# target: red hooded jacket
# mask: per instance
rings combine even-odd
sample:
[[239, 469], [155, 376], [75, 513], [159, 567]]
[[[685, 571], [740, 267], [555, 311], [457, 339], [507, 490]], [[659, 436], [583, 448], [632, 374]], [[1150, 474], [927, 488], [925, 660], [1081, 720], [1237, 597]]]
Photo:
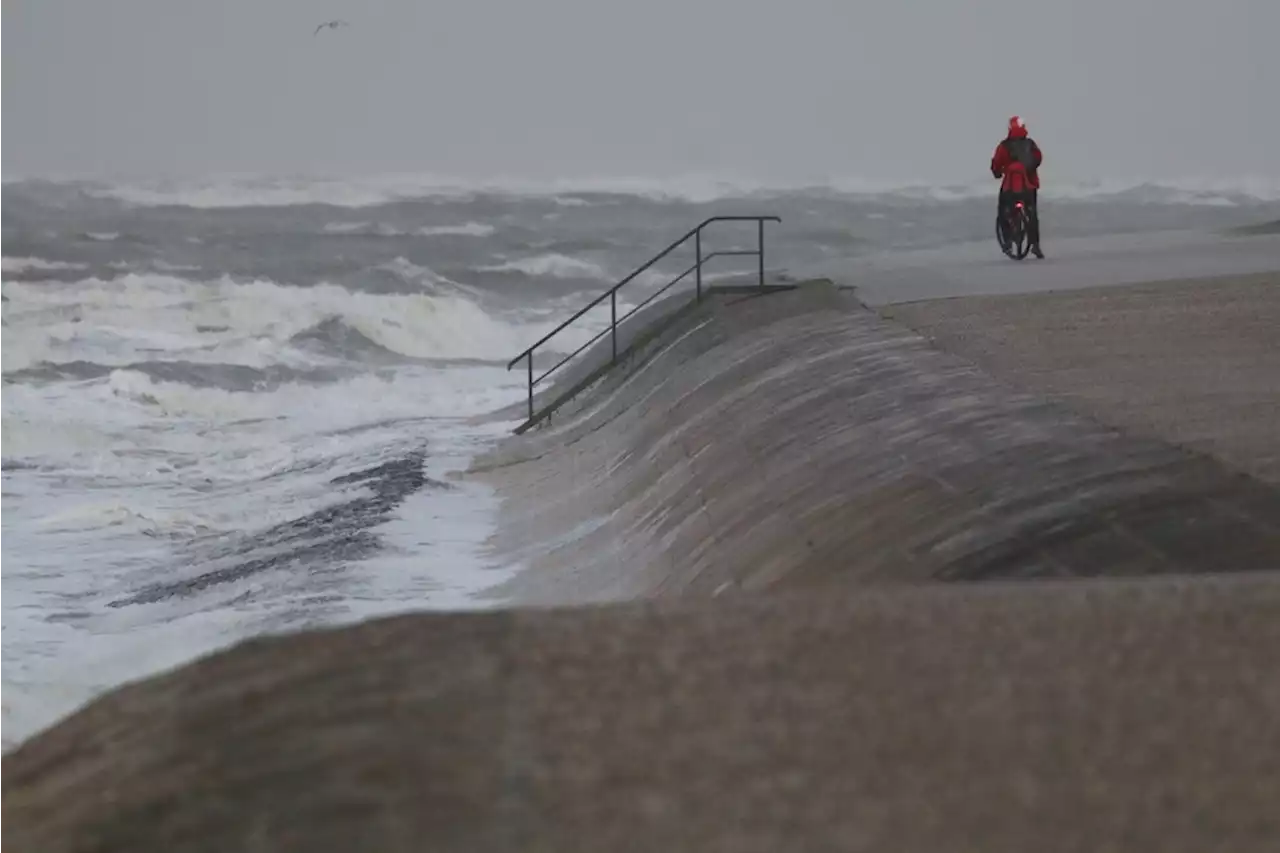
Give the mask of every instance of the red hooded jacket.
[[[1042, 162], [1042, 154], [1037, 144], [1029, 137], [1025, 126], [1015, 117], [1010, 120], [1008, 136], [997, 145], [991, 161], [991, 170], [994, 177], [1003, 178], [1001, 190], [1019, 192], [1028, 189], [1039, 189], [1038, 169]], [[1023, 159], [1017, 158], [1019, 153], [1023, 153]]]

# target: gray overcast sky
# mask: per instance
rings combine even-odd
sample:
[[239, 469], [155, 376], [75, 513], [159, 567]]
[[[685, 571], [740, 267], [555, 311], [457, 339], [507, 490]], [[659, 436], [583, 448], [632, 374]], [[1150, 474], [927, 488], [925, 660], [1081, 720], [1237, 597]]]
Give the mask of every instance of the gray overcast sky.
[[[857, 176], [876, 180], [967, 181], [979, 178], [1010, 114], [1022, 114], [1047, 154], [1046, 175], [1072, 179], [1280, 176], [1280, 0], [1022, 0], [628, 0], [5, 0], [3, 23], [4, 175], [151, 176], [230, 172], [350, 174], [417, 171], [464, 177], [662, 176], [695, 172], [733, 173], [767, 181]], [[313, 36], [314, 24], [337, 16], [354, 26]]]

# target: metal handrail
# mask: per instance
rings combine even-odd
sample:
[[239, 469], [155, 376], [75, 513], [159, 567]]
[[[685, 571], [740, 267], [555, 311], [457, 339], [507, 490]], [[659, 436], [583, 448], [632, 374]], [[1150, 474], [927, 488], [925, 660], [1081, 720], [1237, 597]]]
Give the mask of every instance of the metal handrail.
[[[765, 221], [782, 222], [779, 216], [725, 215], [707, 218], [635, 270], [611, 288], [593, 300], [510, 361], [506, 369], [511, 370], [521, 359], [526, 359], [528, 382], [528, 416], [531, 422], [534, 416], [533, 395], [535, 386], [608, 333], [612, 335], [612, 363], [617, 361], [617, 329], [619, 325], [690, 274], [695, 273], [696, 300], [700, 301], [702, 293], [702, 265], [714, 257], [737, 256], [755, 256], [759, 258], [758, 273], [760, 286], [764, 287], [764, 225]], [[617, 291], [692, 238], [695, 242], [696, 261], [692, 266], [674, 278], [620, 318], [617, 315]], [[536, 378], [533, 374], [533, 355], [535, 351], [588, 312], [602, 303], [607, 297], [611, 303], [611, 324]], [[728, 221], [755, 221], [758, 226], [758, 244], [756, 250], [731, 250], [716, 252], [703, 256], [701, 246], [702, 231], [710, 224]]]

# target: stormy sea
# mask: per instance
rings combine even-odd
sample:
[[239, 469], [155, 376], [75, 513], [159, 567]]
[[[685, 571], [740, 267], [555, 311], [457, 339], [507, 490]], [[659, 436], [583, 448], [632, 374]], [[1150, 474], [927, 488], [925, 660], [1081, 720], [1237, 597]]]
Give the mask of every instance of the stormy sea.
[[[708, 181], [610, 181], [521, 186], [482, 186], [400, 177], [356, 180], [234, 178], [141, 184], [7, 180], [3, 189], [3, 731], [6, 750], [106, 689], [255, 635], [351, 621], [402, 610], [490, 608], [504, 601], [489, 591], [521, 569], [489, 547], [498, 501], [485, 485], [457, 476], [475, 455], [510, 433], [518, 416], [482, 417], [523, 399], [526, 375], [507, 361], [701, 220], [718, 214], [770, 214], [783, 220], [769, 226], [765, 264], [772, 277], [835, 261], [968, 243], [993, 251], [994, 188], [990, 183], [950, 187], [743, 187]], [[1058, 238], [1194, 228], [1226, 229], [1280, 218], [1280, 196], [1273, 187], [1138, 184], [1047, 185], [1041, 205], [1046, 253]], [[620, 292], [620, 312], [642, 301], [690, 261], [676, 252]], [[543, 359], [572, 351], [608, 323], [607, 304], [550, 344]], [[706, 251], [754, 247], [754, 225], [711, 232]], [[756, 259], [726, 259], [707, 269], [709, 279], [749, 270]]]

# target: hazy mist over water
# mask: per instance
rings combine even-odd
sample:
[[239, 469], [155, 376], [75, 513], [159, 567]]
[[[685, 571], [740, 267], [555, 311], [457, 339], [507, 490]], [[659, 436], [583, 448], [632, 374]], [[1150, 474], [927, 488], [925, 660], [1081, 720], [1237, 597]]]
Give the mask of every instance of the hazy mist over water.
[[[1021, 114], [1046, 151], [1045, 181], [1222, 179], [1280, 182], [1275, 154], [1280, 117], [1273, 105], [1280, 76], [1280, 4], [1271, 0], [1026, 2], [1016, 8], [989, 0], [765, 3], [760, 0], [494, 2], [385, 0], [361, 3], [233, 0], [210, 4], [147, 0], [20, 0], [6, 4], [4, 19], [4, 177], [57, 176], [129, 177], [223, 173], [338, 175], [408, 172], [472, 179], [716, 175], [761, 181], [822, 182], [837, 178], [919, 183], [979, 180], [1009, 115]], [[317, 23], [337, 16], [353, 25], [312, 35]]]

